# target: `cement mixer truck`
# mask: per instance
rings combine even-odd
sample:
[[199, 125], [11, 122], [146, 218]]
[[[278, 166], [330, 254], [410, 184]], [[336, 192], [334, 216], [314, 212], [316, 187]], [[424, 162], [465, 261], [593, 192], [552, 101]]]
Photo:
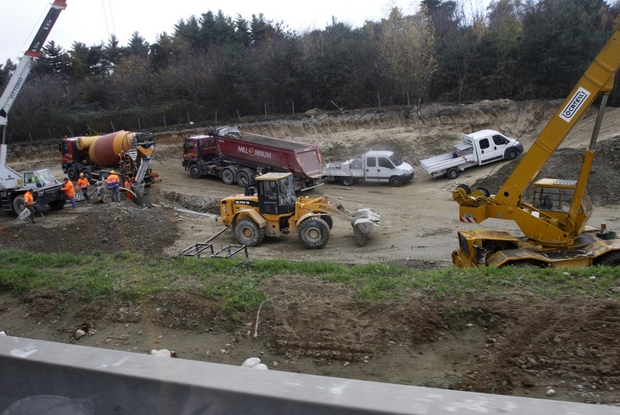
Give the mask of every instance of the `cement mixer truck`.
[[108, 134], [99, 136], [65, 137], [59, 144], [59, 151], [61, 152], [63, 172], [72, 180], [77, 180], [80, 173], [84, 173], [92, 183], [101, 180], [105, 180], [112, 169], [121, 175], [123, 182], [128, 179], [132, 184], [132, 190], [137, 196], [142, 196], [144, 192], [144, 186], [160, 181], [158, 175], [149, 168], [155, 146], [153, 134], [149, 132], [130, 132], [122, 130]]

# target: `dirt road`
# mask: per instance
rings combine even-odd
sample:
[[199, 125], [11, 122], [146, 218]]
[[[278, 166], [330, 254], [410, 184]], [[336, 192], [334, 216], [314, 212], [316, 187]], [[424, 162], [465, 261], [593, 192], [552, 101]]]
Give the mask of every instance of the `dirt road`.
[[[342, 285], [293, 276], [275, 275], [260, 287], [271, 298], [305, 298], [294, 304], [279, 299], [264, 309], [258, 340], [252, 337], [256, 315], [247, 315], [242, 326], [226, 320], [214, 299], [195, 293], [166, 293], [136, 300], [113, 296], [86, 303], [75, 293], [35, 292], [16, 298], [0, 292], [0, 329], [12, 335], [144, 353], [161, 348], [175, 349], [181, 358], [236, 364], [252, 356], [260, 356], [270, 369], [370, 380], [616, 405], [620, 403], [620, 359], [617, 342], [620, 337], [620, 306], [613, 292], [606, 298], [539, 298], [527, 292], [513, 291], [500, 294], [473, 292], [461, 299], [432, 299], [422, 292], [408, 294], [407, 301], [391, 304], [364, 304]], [[310, 192], [338, 198], [349, 211], [368, 206], [381, 214], [382, 224], [372, 232], [366, 247], [358, 247], [349, 223], [335, 221], [329, 244], [322, 250], [304, 250], [294, 234], [267, 241], [248, 251], [251, 259], [281, 258], [354, 264], [377, 263], [399, 264], [424, 270], [451, 266], [450, 254], [456, 246], [456, 231], [471, 227], [459, 221], [457, 205], [450, 196], [457, 183], [473, 184], [486, 178], [492, 192], [499, 176], [521, 159], [466, 171], [456, 181], [430, 177], [419, 167], [418, 160], [449, 150], [462, 132], [493, 128], [520, 139], [527, 150], [556, 107], [545, 102], [517, 103], [502, 101], [462, 107], [427, 107], [420, 118], [402, 111], [316, 114], [306, 118], [242, 125], [246, 131], [318, 144], [326, 160], [342, 160], [370, 149], [392, 149], [416, 168], [413, 182], [402, 187], [358, 184], [351, 187], [327, 184]], [[49, 212], [35, 225], [17, 222], [13, 216], [0, 213], [0, 246], [47, 252], [93, 253], [131, 250], [150, 255], [173, 256], [192, 244], [206, 240], [218, 231], [213, 217], [220, 199], [243, 190], [211, 178], [192, 179], [181, 167], [181, 142], [185, 132], [158, 134], [154, 168], [163, 180], [149, 190], [154, 206], [144, 210], [127, 202], [109, 205], [80, 203], [78, 209]], [[590, 193], [600, 195], [590, 224], [606, 223], [609, 229], [620, 230], [617, 190], [620, 186], [620, 110], [608, 109], [599, 140], [610, 144], [598, 160], [589, 185]], [[590, 113], [565, 140], [566, 151], [551, 163], [553, 175], [570, 176], [590, 136], [593, 117]], [[57, 150], [51, 146], [47, 149], [14, 148], [10, 165], [17, 170], [34, 165], [52, 166], [57, 177], [62, 177]], [[476, 227], [519, 232], [513, 223], [489, 219]], [[217, 247], [237, 242], [231, 232], [216, 239]], [[77, 342], [73, 334], [79, 326], [89, 333]], [[174, 208], [202, 212], [198, 216]], [[549, 387], [557, 394], [547, 396]]]

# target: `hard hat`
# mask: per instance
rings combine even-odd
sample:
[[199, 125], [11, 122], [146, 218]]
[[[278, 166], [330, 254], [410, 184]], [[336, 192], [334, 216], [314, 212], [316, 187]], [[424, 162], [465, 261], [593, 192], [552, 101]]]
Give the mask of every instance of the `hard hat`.
[[80, 177], [84, 177], [84, 173], [80, 173]]
[[115, 172], [116, 171], [112, 170], [111, 169], [110, 174], [115, 174]]
[[69, 180], [66, 176], [64, 179], [64, 181], [68, 181]]

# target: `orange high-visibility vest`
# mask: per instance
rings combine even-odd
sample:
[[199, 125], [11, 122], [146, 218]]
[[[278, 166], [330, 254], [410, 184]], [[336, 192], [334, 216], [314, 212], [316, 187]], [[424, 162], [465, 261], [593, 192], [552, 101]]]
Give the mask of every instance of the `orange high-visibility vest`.
[[70, 180], [69, 180], [65, 182], [65, 185], [60, 189], [64, 192], [67, 197], [73, 197], [75, 196], [75, 192], [73, 184]]
[[30, 206], [34, 204], [33, 196], [31, 191], [28, 191], [28, 192], [24, 194], [23, 203], [24, 206]]

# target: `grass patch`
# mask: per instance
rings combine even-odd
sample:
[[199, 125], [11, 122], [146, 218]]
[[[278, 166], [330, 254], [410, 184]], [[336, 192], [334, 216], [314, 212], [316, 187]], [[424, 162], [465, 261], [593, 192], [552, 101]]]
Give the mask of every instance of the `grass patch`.
[[145, 258], [128, 253], [86, 255], [44, 254], [14, 250], [1, 250], [0, 255], [0, 289], [15, 292], [45, 288], [54, 289], [64, 292], [75, 290], [91, 299], [112, 294], [118, 294], [133, 297], [168, 291], [189, 291], [202, 293], [220, 300], [223, 308], [233, 317], [237, 313], [256, 309], [268, 296], [260, 290], [260, 281], [277, 276], [296, 275], [342, 285], [358, 295], [359, 299], [372, 302], [403, 301], [411, 293], [421, 293], [437, 298], [462, 296], [473, 294], [525, 290], [542, 297], [565, 295], [581, 295], [600, 296], [617, 295], [612, 289], [618, 282], [620, 268], [596, 267], [581, 269], [498, 268], [460, 269], [451, 267], [440, 270], [415, 270], [394, 266], [376, 264], [353, 266], [320, 262], [295, 262], [284, 260], [204, 259], [189, 257], [159, 258]]

